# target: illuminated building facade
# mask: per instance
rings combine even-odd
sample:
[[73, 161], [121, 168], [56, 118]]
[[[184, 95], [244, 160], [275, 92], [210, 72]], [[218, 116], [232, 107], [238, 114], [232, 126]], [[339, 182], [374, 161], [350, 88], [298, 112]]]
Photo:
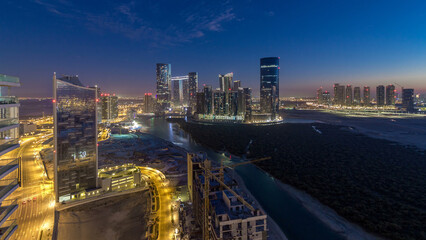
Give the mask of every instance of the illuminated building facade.
[[345, 101], [346, 105], [352, 105], [353, 101], [353, 96], [352, 87], [351, 85], [347, 85], [346, 88], [346, 99]]
[[189, 106], [195, 109], [196, 105], [196, 94], [198, 91], [198, 73], [196, 72], [191, 72], [189, 73], [188, 74], [188, 92], [189, 102]]
[[97, 142], [97, 92], [96, 88], [88, 88], [83, 86], [77, 78], [70, 81], [66, 78], [56, 78], [56, 74], [53, 75], [53, 83], [54, 95], [53, 99], [54, 131], [54, 181], [56, 202], [60, 202], [70, 200], [72, 196], [76, 196], [76, 193], [83, 192], [97, 187], [97, 172], [98, 164], [97, 155], [98, 151]]
[[386, 87], [386, 105], [395, 105], [396, 95], [396, 90], [394, 85], [389, 85], [387, 86]]
[[345, 86], [343, 86], [337, 83], [335, 83], [334, 86], [334, 104], [337, 105], [344, 105], [345, 103]]
[[260, 61], [260, 109], [262, 113], [266, 113], [271, 114], [274, 119], [277, 114], [279, 109], [279, 57], [269, 57], [267, 58], [261, 58]]
[[144, 98], [144, 113], [153, 113], [155, 108], [154, 103], [154, 99], [152, 95], [152, 93], [145, 93]]
[[[13, 87], [20, 87], [20, 79], [16, 77], [0, 74], [0, 146], [0, 157], [19, 147], [19, 107], [20, 105], [17, 97], [10, 95], [10, 89]], [[17, 221], [16, 219], [9, 219], [18, 208], [18, 199], [7, 199], [19, 186], [19, 182], [22, 177], [19, 170], [19, 158], [2, 158], [0, 161], [0, 204], [1, 208], [0, 223], [0, 239], [9, 239], [18, 228]]]
[[360, 105], [361, 103], [361, 91], [360, 87], [354, 87], [354, 98], [353, 103], [356, 105]]
[[206, 107], [205, 101], [205, 97], [204, 92], [197, 92], [196, 95], [197, 102], [196, 107], [196, 113], [199, 114], [205, 114], [206, 110], [205, 112], [205, 105]]
[[204, 101], [204, 113], [207, 114], [213, 114], [213, 95], [212, 88], [210, 85], [206, 85], [205, 87], [204, 85], [203, 91], [205, 100]]
[[385, 87], [382, 85], [380, 85], [376, 87], [376, 98], [377, 106], [384, 106], [385, 104]]
[[364, 86], [363, 93], [363, 103], [366, 105], [370, 105], [371, 103], [371, 97], [370, 92], [371, 94], [370, 87], [368, 86]]
[[157, 85], [156, 88], [157, 100], [160, 107], [159, 111], [164, 111], [165, 108], [169, 107], [171, 99], [171, 64], [157, 63], [156, 66], [156, 81]]
[[213, 104], [214, 114], [217, 115], [225, 115], [225, 92], [224, 92], [220, 90], [216, 90], [213, 94]]
[[232, 91], [238, 91], [238, 90], [241, 86], [241, 81], [240, 80], [236, 80], [233, 82], [233, 86]]
[[224, 114], [230, 114], [231, 111], [230, 106], [231, 108], [230, 97], [230, 92], [232, 91], [233, 73], [228, 73], [224, 75], [220, 74], [219, 75], [219, 79], [220, 91], [224, 92], [224, 98], [225, 96], [224, 103]]
[[408, 112], [413, 112], [415, 111], [414, 106], [414, 89], [403, 89], [402, 92], [402, 105], [403, 109], [404, 109]]
[[101, 102], [102, 114], [102, 120], [109, 120], [116, 119], [118, 116], [118, 97], [114, 94], [105, 93], [101, 93], [100, 102]]
[[172, 86], [172, 99], [173, 103], [177, 106], [181, 106], [183, 105], [187, 106], [189, 98], [189, 93], [188, 82], [189, 76], [177, 76], [171, 78]]

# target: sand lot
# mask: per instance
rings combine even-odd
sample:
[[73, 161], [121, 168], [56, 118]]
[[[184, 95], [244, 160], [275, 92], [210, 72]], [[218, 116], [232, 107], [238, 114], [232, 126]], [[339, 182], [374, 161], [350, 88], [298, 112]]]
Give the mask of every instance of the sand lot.
[[58, 240], [79, 239], [83, 240], [86, 239], [103, 239], [108, 240], [133, 239], [137, 240], [141, 239], [145, 239], [146, 229], [150, 208], [149, 195], [147, 191], [143, 191], [113, 198], [105, 199], [79, 206], [60, 212], [59, 216], [58, 231]]

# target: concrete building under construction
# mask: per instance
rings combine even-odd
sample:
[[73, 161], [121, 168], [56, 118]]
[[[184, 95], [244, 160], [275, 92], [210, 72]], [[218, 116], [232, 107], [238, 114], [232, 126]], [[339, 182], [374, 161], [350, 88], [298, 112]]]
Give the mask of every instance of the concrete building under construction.
[[216, 168], [212, 167], [211, 163], [202, 152], [197, 154], [188, 154], [187, 158], [188, 170], [188, 185], [191, 201], [193, 204], [194, 215], [197, 224], [201, 227], [204, 240], [208, 239], [221, 240], [230, 239], [253, 240], [260, 240], [267, 239], [267, 215], [260, 210], [255, 208], [247, 202], [247, 197], [243, 197], [236, 181], [224, 173], [223, 166]]

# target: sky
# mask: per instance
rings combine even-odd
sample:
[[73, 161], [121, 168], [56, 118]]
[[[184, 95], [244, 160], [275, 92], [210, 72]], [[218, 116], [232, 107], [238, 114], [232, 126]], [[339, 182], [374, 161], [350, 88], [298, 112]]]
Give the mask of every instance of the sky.
[[98, 85], [103, 92], [115, 93], [121, 96], [142, 96], [146, 92], [155, 92], [155, 63], [171, 63], [173, 76], [185, 75], [189, 72], [199, 72], [199, 85], [208, 84], [218, 88], [218, 74], [233, 72], [235, 80], [241, 80], [243, 87], [251, 87], [255, 96], [259, 96], [260, 58], [276, 56], [280, 58], [280, 96], [315, 96], [317, 88], [322, 87], [326, 90], [332, 90], [332, 83], [350, 84], [357, 86], [369, 85], [374, 89], [376, 85], [396, 83], [419, 92], [426, 92], [426, 1], [383, 1], [319, 0], [315, 1], [285, 0], [198, 1], [180, 0], [103, 1], [69, 0], [1, 0], [0, 5], [0, 73], [20, 77], [22, 86], [15, 91], [19, 97], [52, 97], [52, 72], [59, 74], [77, 74], [85, 85]]

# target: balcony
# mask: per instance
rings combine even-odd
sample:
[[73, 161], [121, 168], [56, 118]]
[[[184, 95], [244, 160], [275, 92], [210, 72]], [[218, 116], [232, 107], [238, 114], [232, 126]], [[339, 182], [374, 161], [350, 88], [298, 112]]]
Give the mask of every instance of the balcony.
[[18, 159], [16, 158], [14, 159], [8, 159], [0, 160], [0, 179], [2, 179], [10, 173], [17, 169], [18, 169], [19, 165]]
[[0, 156], [1, 156], [19, 147], [19, 139], [0, 139]]
[[0, 180], [0, 202], [2, 202], [4, 200], [13, 192], [19, 187], [17, 179], [9, 179], [5, 180]]
[[0, 228], [0, 240], [8, 240], [16, 230], [18, 226], [16, 220], [10, 221], [11, 223], [6, 227], [4, 227]]
[[19, 119], [17, 118], [3, 118], [5, 119], [0, 119], [0, 131], [4, 131], [3, 127], [4, 128], [6, 128], [10, 126], [17, 125], [18, 125], [19, 128]]
[[18, 98], [14, 96], [0, 96], [0, 105], [14, 104], [18, 104], [19, 102]]
[[[18, 207], [17, 199], [16, 199], [12, 201], [11, 202], [9, 205], [0, 207], [0, 226], [2, 226], [7, 220], [15, 211]], [[1, 203], [4, 204], [4, 203], [5, 202]]]
[[0, 74], [0, 86], [1, 86], [20, 87], [20, 81], [18, 77], [16, 77]]

